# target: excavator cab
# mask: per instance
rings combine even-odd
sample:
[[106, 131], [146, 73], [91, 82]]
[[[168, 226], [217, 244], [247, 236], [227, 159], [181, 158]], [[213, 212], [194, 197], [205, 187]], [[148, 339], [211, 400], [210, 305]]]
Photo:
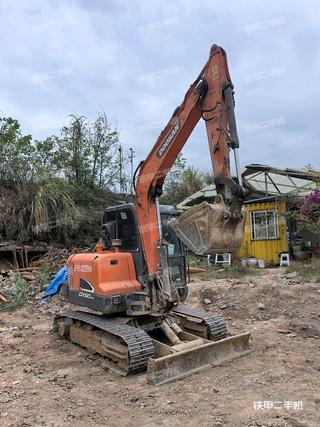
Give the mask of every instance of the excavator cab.
[[[147, 274], [147, 269], [138, 223], [135, 205], [131, 203], [127, 203], [117, 206], [106, 208], [104, 212], [102, 228], [102, 238], [104, 249], [112, 249], [112, 242], [115, 240], [120, 241], [119, 252], [131, 253], [134, 261], [136, 276], [142, 284]], [[169, 205], [160, 205], [159, 207], [161, 222], [161, 235], [166, 247], [167, 262], [170, 281], [177, 290], [180, 301], [184, 301], [187, 296], [187, 277], [186, 254], [185, 246], [171, 226], [171, 221], [177, 219], [179, 215], [175, 208]]]
[[171, 226], [171, 222], [179, 217], [179, 215], [173, 206], [164, 205], [160, 205], [161, 228], [162, 234], [162, 239], [167, 243], [167, 254], [170, 282], [178, 289], [180, 301], [184, 301], [187, 296], [187, 277], [186, 254], [186, 249], [184, 244]]
[[105, 209], [103, 217], [102, 232], [101, 238], [103, 243], [104, 249], [110, 250], [112, 249], [114, 240], [119, 240], [119, 251], [122, 252], [131, 253], [133, 258], [137, 278], [140, 278], [146, 274], [146, 266], [138, 224], [135, 206], [130, 203], [115, 206]]

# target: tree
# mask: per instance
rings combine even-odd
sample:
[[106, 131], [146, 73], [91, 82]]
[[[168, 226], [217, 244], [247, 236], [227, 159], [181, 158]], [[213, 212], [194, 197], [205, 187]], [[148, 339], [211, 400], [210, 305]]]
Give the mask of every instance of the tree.
[[92, 155], [91, 176], [91, 184], [94, 185], [95, 183], [100, 187], [108, 188], [115, 182], [116, 178], [114, 171], [117, 170], [118, 165], [115, 165], [113, 160], [115, 156], [115, 152], [119, 145], [119, 135], [117, 129], [111, 129], [105, 114], [99, 116], [88, 130], [87, 135], [88, 146], [91, 150]]
[[81, 235], [86, 242], [94, 242], [100, 234], [99, 227], [104, 207], [118, 202], [110, 190], [119, 178], [116, 154], [119, 142], [118, 130], [112, 128], [104, 114], [100, 114], [92, 123], [82, 116], [72, 115], [69, 124], [62, 128], [59, 135], [53, 135], [41, 141], [33, 141], [30, 135], [22, 135], [19, 122], [11, 117], [0, 119], [0, 230], [5, 238], [25, 242], [36, 239], [66, 243], [73, 237], [81, 245]]
[[32, 159], [34, 151], [31, 135], [22, 136], [19, 121], [10, 117], [6, 118], [4, 117], [0, 119], [0, 179], [2, 185], [6, 182], [17, 181], [32, 177], [33, 169]]
[[213, 183], [213, 176], [208, 172], [200, 170], [192, 166], [187, 166], [186, 161], [182, 154], [180, 154], [166, 178], [164, 188], [164, 193], [160, 201], [165, 204], [171, 204], [175, 205], [182, 201], [189, 196], [199, 191], [206, 186]]
[[69, 124], [61, 129], [60, 136], [52, 136], [43, 141], [37, 141], [37, 155], [42, 164], [50, 164], [51, 170], [59, 174], [76, 186], [109, 188], [113, 185], [117, 178], [115, 171], [117, 170], [118, 166], [115, 159], [119, 141], [119, 135], [117, 129], [112, 129], [105, 114], [99, 114], [94, 122], [89, 122], [85, 117], [81, 116], [72, 115]]
[[178, 156], [175, 162], [165, 178], [163, 190], [163, 195], [160, 199], [160, 202], [164, 204], [177, 204], [180, 200], [180, 196], [181, 178], [186, 168], [186, 158], [184, 158], [182, 153], [178, 155]]

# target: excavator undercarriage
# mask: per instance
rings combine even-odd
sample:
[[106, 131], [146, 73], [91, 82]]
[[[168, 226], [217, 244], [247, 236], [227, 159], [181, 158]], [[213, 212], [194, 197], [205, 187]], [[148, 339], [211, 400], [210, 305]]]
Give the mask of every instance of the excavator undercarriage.
[[185, 306], [180, 306], [172, 310], [171, 314], [162, 319], [156, 318], [138, 319], [127, 317], [105, 317], [82, 311], [72, 311], [61, 314], [55, 318], [55, 328], [59, 335], [69, 339], [73, 342], [93, 352], [105, 357], [109, 368], [123, 375], [147, 371], [147, 380], [149, 384], [160, 385], [177, 380], [232, 359], [247, 354], [249, 350], [249, 339], [250, 333], [246, 333], [228, 337], [226, 324], [222, 318], [204, 311]]

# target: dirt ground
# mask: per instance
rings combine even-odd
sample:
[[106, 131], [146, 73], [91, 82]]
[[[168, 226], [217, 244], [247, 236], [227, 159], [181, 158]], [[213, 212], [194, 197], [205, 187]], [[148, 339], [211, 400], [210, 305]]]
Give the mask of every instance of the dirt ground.
[[222, 314], [227, 319], [230, 334], [251, 330], [251, 351], [249, 355], [177, 382], [156, 388], [146, 383], [144, 374], [128, 377], [120, 377], [103, 367], [103, 361], [76, 346], [57, 337], [51, 330], [52, 317], [63, 307], [57, 299], [45, 305], [33, 304], [15, 312], [0, 315], [0, 426], [112, 426], [152, 427], [157, 426], [229, 426], [233, 427], [244, 426], [320, 426], [320, 283], [306, 283], [302, 276], [286, 280], [280, 277], [280, 270], [265, 270], [262, 274], [241, 279], [222, 279], [211, 281], [193, 281], [190, 285], [189, 304]]

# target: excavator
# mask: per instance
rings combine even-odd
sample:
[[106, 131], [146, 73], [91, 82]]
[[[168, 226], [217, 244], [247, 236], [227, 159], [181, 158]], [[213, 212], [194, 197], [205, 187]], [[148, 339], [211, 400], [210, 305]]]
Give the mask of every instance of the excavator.
[[[145, 160], [140, 163], [134, 175], [135, 203], [126, 203], [105, 209], [102, 227], [102, 243], [97, 244], [94, 252], [72, 254], [67, 261], [67, 282], [61, 289], [61, 299], [83, 308], [59, 314], [54, 320], [54, 329], [62, 337], [104, 357], [109, 367], [125, 375], [145, 371], [148, 383], [158, 385], [177, 380], [245, 354], [249, 352], [249, 332], [228, 336], [227, 324], [222, 317], [204, 310], [192, 308], [186, 304], [189, 278], [187, 260], [187, 249], [199, 254], [234, 252], [239, 248], [243, 239], [245, 220], [245, 211], [243, 204], [245, 193], [241, 177], [238, 151], [239, 145], [234, 108], [234, 90], [228, 69], [226, 53], [221, 47], [213, 44], [207, 63], [186, 93], [183, 102], [176, 109]], [[201, 117], [205, 123], [216, 188], [216, 195], [212, 203], [202, 202], [179, 215], [173, 206], [160, 205], [159, 201], [166, 176]], [[237, 177], [231, 177], [229, 153], [233, 150]]]

